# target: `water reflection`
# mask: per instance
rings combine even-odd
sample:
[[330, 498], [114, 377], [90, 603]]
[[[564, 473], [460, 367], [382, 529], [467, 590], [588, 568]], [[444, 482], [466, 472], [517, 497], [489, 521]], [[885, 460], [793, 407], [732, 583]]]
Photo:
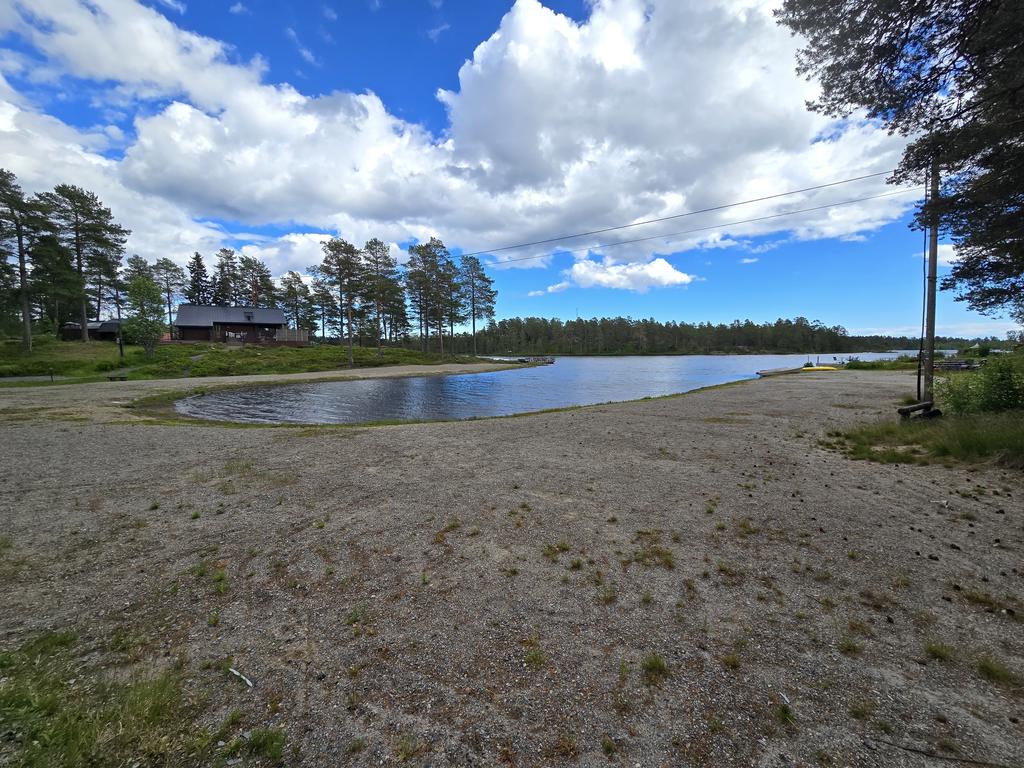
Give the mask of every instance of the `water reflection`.
[[[328, 382], [227, 390], [181, 400], [176, 407], [180, 413], [201, 418], [262, 423], [354, 423], [397, 420], [450, 420], [513, 414], [568, 406], [637, 399], [683, 392], [710, 385], [756, 377], [756, 370], [801, 365], [809, 358], [805, 355], [719, 355], [711, 356], [611, 357], [559, 358], [554, 365], [515, 370], [474, 374]], [[862, 360], [889, 358], [898, 353], [868, 353], [857, 355]], [[814, 360], [828, 365], [834, 355], [814, 356]]]

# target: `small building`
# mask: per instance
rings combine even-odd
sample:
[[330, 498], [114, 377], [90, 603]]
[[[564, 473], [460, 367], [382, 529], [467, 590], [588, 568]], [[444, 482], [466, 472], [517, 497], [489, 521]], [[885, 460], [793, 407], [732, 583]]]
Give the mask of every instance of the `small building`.
[[174, 324], [176, 339], [183, 341], [201, 341], [234, 343], [277, 343], [279, 332], [288, 330], [284, 313], [278, 309], [239, 306], [235, 307], [182, 304], [178, 308]]
[[[90, 340], [97, 341], [117, 341], [121, 321], [114, 319], [109, 320], [87, 322], [88, 335]], [[80, 341], [82, 337], [80, 323], [69, 322], [61, 326], [61, 339], [65, 341]]]

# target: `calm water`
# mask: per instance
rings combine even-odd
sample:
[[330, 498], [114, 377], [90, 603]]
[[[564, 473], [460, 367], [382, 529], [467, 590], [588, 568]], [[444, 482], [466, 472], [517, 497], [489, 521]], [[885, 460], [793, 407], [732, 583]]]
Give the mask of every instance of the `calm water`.
[[[512, 414], [575, 405], [584, 405], [679, 393], [706, 386], [756, 377], [757, 370], [800, 366], [809, 359], [827, 364], [833, 361], [833, 355], [746, 355], [558, 358], [554, 365], [496, 372], [459, 375], [329, 382], [227, 390], [180, 400], [175, 407], [182, 414], [202, 418], [262, 423], [356, 423], [381, 420], [452, 420]], [[858, 353], [861, 360], [887, 359], [900, 353]]]

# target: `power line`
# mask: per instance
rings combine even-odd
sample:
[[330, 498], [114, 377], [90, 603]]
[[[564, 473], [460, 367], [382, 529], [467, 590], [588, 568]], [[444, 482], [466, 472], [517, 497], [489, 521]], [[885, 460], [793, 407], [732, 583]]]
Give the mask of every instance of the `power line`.
[[[900, 190], [828, 204], [759, 217], [723, 223], [681, 231], [667, 233], [617, 242], [594, 245], [578, 249], [558, 249], [558, 253], [584, 253], [593, 250], [601, 250], [613, 247], [674, 237], [705, 231], [725, 228], [750, 223], [754, 223], [788, 216], [833, 208], [903, 194], [917, 190], [915, 186]], [[496, 261], [493, 265], [498, 265], [548, 257], [548, 252], [531, 256]]]
[[783, 197], [837, 186], [893, 173], [893, 169], [809, 187], [711, 207], [658, 218], [560, 236], [529, 242], [461, 254], [463, 256], [475, 256], [491, 254], [503, 251], [512, 250], [598, 234], [672, 220], [749, 204], [771, 200]]

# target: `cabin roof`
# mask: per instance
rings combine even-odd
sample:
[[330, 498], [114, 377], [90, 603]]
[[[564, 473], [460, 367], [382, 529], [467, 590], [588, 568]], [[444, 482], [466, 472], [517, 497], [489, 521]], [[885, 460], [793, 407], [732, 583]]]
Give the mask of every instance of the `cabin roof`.
[[286, 322], [283, 312], [278, 309], [241, 306], [233, 307], [183, 304], [178, 307], [174, 325], [178, 327], [211, 327], [215, 324], [249, 325], [262, 326], [285, 326]]

